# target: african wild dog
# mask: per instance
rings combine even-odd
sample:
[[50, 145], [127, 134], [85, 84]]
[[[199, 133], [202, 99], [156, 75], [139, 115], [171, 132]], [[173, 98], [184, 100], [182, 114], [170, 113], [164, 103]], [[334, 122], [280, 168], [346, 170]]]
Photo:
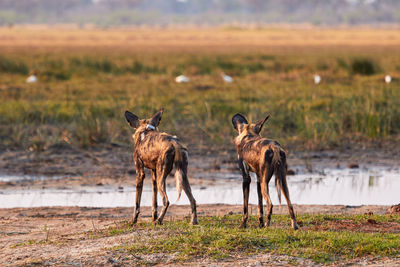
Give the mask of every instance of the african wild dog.
[[268, 227], [270, 224], [273, 206], [269, 194], [268, 183], [275, 172], [275, 181], [278, 192], [279, 202], [281, 198], [280, 193], [282, 191], [287, 202], [291, 219], [291, 224], [294, 229], [298, 229], [298, 225], [296, 221], [294, 211], [289, 197], [289, 193], [286, 179], [287, 165], [285, 152], [278, 142], [260, 137], [260, 132], [269, 115], [266, 118], [255, 123], [249, 123], [242, 114], [237, 114], [232, 117], [232, 122], [235, 129], [239, 134], [234, 141], [237, 151], [239, 168], [243, 177], [243, 182], [242, 186], [244, 201], [242, 222], [240, 227], [246, 227], [248, 216], [248, 204], [250, 184], [251, 179], [249, 173], [250, 172], [256, 173], [257, 177], [258, 209], [258, 215], [260, 228], [264, 226], [263, 209], [263, 196], [268, 205], [267, 224]]
[[[133, 158], [136, 168], [137, 175], [136, 182], [136, 205], [132, 223], [136, 223], [140, 210], [140, 204], [144, 177], [145, 179], [144, 166], [152, 171], [152, 187], [153, 191], [152, 212], [152, 217], [153, 221], [162, 224], [163, 219], [167, 210], [169, 203], [165, 188], [165, 182], [166, 178], [175, 164], [175, 171], [176, 185], [178, 192], [178, 200], [183, 189], [188, 197], [191, 204], [192, 213], [191, 224], [197, 224], [196, 202], [192, 194], [187, 175], [188, 156], [187, 149], [178, 141], [177, 137], [164, 133], [160, 133], [157, 128], [162, 116], [163, 108], [150, 119], [142, 119], [128, 111], [125, 112], [125, 117], [131, 126], [136, 130], [133, 136], [134, 144]], [[157, 219], [157, 191], [159, 191], [163, 200], [163, 208], [161, 213]]]

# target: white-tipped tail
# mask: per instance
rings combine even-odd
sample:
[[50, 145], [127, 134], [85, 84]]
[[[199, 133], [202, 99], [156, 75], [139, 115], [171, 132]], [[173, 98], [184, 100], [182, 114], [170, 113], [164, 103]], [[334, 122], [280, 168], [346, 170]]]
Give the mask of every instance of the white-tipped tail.
[[275, 183], [277, 191], [278, 201], [279, 199], [279, 204], [281, 204], [281, 194], [282, 188], [281, 181], [277, 174], [275, 174]]
[[176, 187], [178, 194], [177, 200], [175, 201], [179, 201], [181, 194], [182, 190], [182, 186], [183, 180], [182, 170], [178, 169], [176, 169], [175, 174], [176, 183]]
[[280, 149], [274, 147], [272, 163], [274, 167], [275, 171], [275, 184], [276, 186], [278, 199], [280, 204], [281, 204], [281, 199], [282, 183], [281, 179], [282, 179], [277, 172], [278, 172], [278, 168], [280, 168], [282, 163], [281, 164], [280, 153]]

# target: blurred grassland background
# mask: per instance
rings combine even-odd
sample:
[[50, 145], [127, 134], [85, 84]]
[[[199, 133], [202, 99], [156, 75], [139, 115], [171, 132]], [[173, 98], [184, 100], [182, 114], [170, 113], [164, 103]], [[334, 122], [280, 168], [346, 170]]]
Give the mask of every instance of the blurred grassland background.
[[[130, 146], [132, 131], [125, 122], [123, 112], [127, 109], [142, 117], [149, 117], [158, 109], [164, 106], [165, 112], [160, 126], [161, 130], [177, 135], [194, 150], [232, 148], [232, 140], [235, 134], [230, 121], [233, 114], [240, 112], [248, 116], [250, 120], [260, 119], [268, 113], [272, 116], [263, 131], [264, 136], [276, 139], [287, 148], [308, 150], [337, 148], [350, 143], [365, 145], [379, 142], [400, 143], [400, 31], [393, 29], [352, 28], [346, 29], [301, 28], [297, 29], [283, 27], [251, 29], [235, 27], [167, 29], [153, 28], [80, 29], [68, 27], [30, 26], [0, 27], [0, 148], [42, 151], [53, 145], [67, 145], [84, 148], [115, 145]], [[182, 73], [191, 79], [188, 84], [176, 84], [174, 78]], [[26, 84], [26, 78], [34, 71], [38, 77], [38, 83]], [[222, 72], [232, 76], [234, 83], [224, 83], [220, 76]], [[316, 85], [312, 82], [314, 73], [322, 76], [322, 84]], [[393, 82], [387, 85], [383, 79], [386, 74], [393, 76]]]

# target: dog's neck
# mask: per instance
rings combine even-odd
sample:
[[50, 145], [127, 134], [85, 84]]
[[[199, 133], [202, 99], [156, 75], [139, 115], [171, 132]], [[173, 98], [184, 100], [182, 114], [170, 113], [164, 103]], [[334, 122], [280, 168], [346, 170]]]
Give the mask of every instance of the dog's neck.
[[241, 132], [235, 139], [235, 143], [238, 144], [242, 143], [243, 139], [249, 138], [254, 139], [263, 138], [260, 135], [253, 132], [245, 131]]
[[133, 137], [135, 146], [136, 146], [142, 142], [145, 138], [148, 133], [151, 132], [156, 132], [157, 130], [157, 128], [150, 124], [147, 124], [144, 128], [143, 126], [136, 130], [132, 137]]
[[147, 123], [146, 130], [156, 130], [156, 127], [150, 124], [148, 124]]

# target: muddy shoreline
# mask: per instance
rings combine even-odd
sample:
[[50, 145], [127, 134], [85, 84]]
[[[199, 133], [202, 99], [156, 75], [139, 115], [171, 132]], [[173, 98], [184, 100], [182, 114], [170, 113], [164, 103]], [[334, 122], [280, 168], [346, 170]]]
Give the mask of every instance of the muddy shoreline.
[[[44, 152], [18, 151], [7, 150], [0, 152], [0, 175], [14, 176], [16, 177], [31, 176], [39, 179], [29, 179], [0, 181], [0, 189], [12, 188], [16, 189], [25, 188], [74, 188], [82, 186], [104, 186], [108, 185], [119, 186], [135, 186], [136, 172], [132, 160], [131, 149], [127, 147], [114, 147], [85, 150], [68, 147], [54, 147]], [[361, 149], [352, 150], [346, 149], [326, 151], [304, 152], [300, 151], [288, 153], [288, 159], [289, 170], [292, 174], [307, 173], [320, 173], [326, 168], [367, 168], [371, 166], [391, 168], [398, 168], [400, 164], [400, 150], [392, 148], [391, 150]], [[216, 152], [212, 151], [195, 152], [190, 154], [188, 175], [192, 185], [216, 185], [240, 178], [236, 163], [236, 155], [234, 150]], [[145, 183], [149, 185], [151, 174], [147, 172]], [[166, 182], [172, 186], [174, 182], [170, 177]], [[57, 179], [41, 179], [47, 177], [57, 177]]]

